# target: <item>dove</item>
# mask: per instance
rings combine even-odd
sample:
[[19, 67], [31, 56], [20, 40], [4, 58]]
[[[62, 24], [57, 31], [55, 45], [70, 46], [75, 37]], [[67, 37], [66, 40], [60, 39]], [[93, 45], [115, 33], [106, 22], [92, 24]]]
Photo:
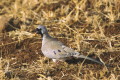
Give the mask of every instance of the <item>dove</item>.
[[65, 61], [71, 58], [71, 57], [78, 58], [83, 58], [89, 60], [90, 60], [99, 64], [102, 64], [103, 66], [103, 63], [87, 56], [85, 56], [80, 53], [76, 51], [71, 48], [68, 47], [61, 42], [49, 35], [49, 34], [46, 27], [41, 25], [39, 25], [36, 29], [36, 33], [41, 35], [42, 37], [42, 43], [41, 50], [45, 57], [51, 58], [53, 61], [53, 62], [64, 61]]

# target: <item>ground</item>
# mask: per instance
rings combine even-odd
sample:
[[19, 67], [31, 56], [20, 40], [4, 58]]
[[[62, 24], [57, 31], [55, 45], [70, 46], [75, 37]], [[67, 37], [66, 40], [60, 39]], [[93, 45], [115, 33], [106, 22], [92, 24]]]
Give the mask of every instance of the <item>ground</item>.
[[[6, 1], [4, 0], [0, 2], [0, 6], [1, 10], [0, 11], [0, 80], [120, 80], [120, 5], [120, 0], [102, 0], [64, 0], [66, 1], [58, 0], [22, 0], [24, 1], [18, 0], [12, 0]], [[69, 61], [59, 63], [59, 64], [55, 63], [50, 59], [45, 57], [42, 53], [40, 47], [41, 49], [41, 42], [42, 40], [40, 35], [35, 35], [35, 28], [40, 24], [46, 26], [51, 36], [57, 38], [66, 45], [70, 47], [84, 55], [91, 57], [97, 60], [101, 61], [110, 66], [101, 65], [88, 60], [80, 59], [77, 60], [73, 59]]]

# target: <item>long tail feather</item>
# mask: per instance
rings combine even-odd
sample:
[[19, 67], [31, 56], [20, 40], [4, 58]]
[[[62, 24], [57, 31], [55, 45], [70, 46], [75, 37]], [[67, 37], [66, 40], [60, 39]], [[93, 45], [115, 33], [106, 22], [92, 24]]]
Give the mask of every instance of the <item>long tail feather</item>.
[[99, 64], [104, 65], [103, 63], [94, 59], [83, 55], [81, 55], [77, 56], [79, 55], [75, 56], [75, 57], [80, 58], [82, 58], [90, 60]]

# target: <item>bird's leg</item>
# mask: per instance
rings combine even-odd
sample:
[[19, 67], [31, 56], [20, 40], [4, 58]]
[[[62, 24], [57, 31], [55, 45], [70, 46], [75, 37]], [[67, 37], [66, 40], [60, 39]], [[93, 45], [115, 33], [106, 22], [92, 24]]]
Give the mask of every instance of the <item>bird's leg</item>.
[[57, 62], [57, 59], [53, 59], [52, 58], [53, 62]]
[[61, 60], [53, 59], [52, 58], [53, 62], [57, 63], [55, 64], [60, 64], [62, 61]]

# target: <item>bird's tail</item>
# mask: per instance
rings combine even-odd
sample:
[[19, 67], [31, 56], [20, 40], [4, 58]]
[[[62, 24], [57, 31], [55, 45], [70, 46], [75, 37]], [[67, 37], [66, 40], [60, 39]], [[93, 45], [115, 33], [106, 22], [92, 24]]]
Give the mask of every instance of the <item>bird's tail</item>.
[[80, 56], [76, 55], [73, 57], [79, 58], [83, 58], [89, 60], [90, 60], [99, 64], [104, 65], [103, 63], [94, 59], [83, 55], [78, 55]]

